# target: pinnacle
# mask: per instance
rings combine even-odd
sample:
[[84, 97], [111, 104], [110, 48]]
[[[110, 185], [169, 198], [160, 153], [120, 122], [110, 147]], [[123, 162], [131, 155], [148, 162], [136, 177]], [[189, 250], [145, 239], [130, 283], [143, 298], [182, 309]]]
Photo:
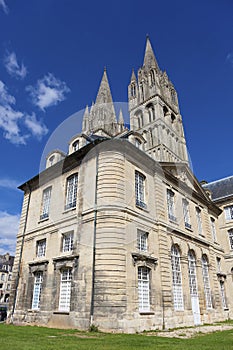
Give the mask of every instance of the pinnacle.
[[136, 82], [136, 76], [134, 70], [135, 69], [132, 69], [131, 82]]
[[122, 109], [120, 109], [118, 120], [119, 125], [120, 124], [124, 124], [124, 120], [123, 116]]

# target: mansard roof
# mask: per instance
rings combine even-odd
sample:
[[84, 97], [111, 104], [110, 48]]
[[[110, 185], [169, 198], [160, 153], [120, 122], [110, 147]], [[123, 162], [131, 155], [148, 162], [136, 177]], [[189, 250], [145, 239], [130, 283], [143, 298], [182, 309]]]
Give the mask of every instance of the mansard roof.
[[208, 189], [211, 193], [212, 198], [215, 202], [216, 201], [229, 198], [229, 197], [233, 196], [233, 176], [229, 176], [231, 177], [228, 177], [221, 179], [203, 185], [203, 188]]

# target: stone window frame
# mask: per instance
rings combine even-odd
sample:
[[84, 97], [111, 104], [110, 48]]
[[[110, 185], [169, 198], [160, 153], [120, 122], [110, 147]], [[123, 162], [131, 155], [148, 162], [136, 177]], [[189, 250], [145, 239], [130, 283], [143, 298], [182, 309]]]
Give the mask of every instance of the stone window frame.
[[[53, 288], [55, 292], [53, 300], [53, 305], [52, 307], [54, 311], [53, 313], [58, 314], [69, 314], [69, 312], [73, 311], [74, 307], [73, 302], [73, 298], [74, 290], [76, 286], [74, 282], [75, 276], [78, 270], [78, 264], [79, 256], [77, 255], [74, 255], [70, 256], [53, 258], [54, 272], [54, 282], [53, 280], [54, 285]], [[59, 310], [60, 293], [61, 283], [61, 273], [66, 269], [71, 269], [72, 277], [71, 283], [70, 298], [70, 306], [69, 311], [61, 310]]]
[[36, 243], [36, 257], [38, 258], [45, 257], [46, 253], [46, 244], [47, 246], [46, 238], [42, 238], [44, 239], [37, 240]]
[[74, 236], [74, 232], [72, 229], [71, 231], [63, 233], [62, 232], [61, 247], [61, 252], [63, 252], [64, 253], [73, 251]]
[[[44, 261], [36, 262], [29, 262], [28, 267], [29, 265], [29, 271], [28, 278], [26, 295], [26, 299], [25, 301], [28, 309], [33, 311], [34, 312], [46, 309], [43, 304], [43, 297], [44, 299], [43, 291], [46, 285], [47, 281], [47, 269], [49, 261], [47, 260], [42, 260]], [[38, 309], [32, 309], [33, 295], [34, 287], [35, 275], [39, 272], [43, 273], [43, 278], [41, 286], [40, 303], [40, 308]]]
[[40, 221], [49, 219], [50, 208], [51, 198], [52, 190], [52, 186], [49, 186], [43, 190], [42, 197], [41, 205], [40, 216]]
[[135, 202], [136, 206], [142, 209], [146, 209], [147, 208], [146, 201], [146, 176], [141, 172], [137, 170], [135, 170]]
[[168, 188], [167, 189], [166, 194], [167, 202], [167, 206], [168, 216], [169, 220], [173, 222], [177, 222], [177, 218], [175, 214], [175, 193], [172, 189]]
[[171, 261], [172, 281], [173, 300], [174, 310], [177, 311], [183, 311], [184, 309], [184, 302], [183, 289], [182, 276], [181, 263], [181, 259], [180, 248], [175, 244], [173, 244], [171, 248]]
[[202, 270], [203, 282], [205, 299], [206, 307], [207, 310], [213, 309], [213, 305], [211, 291], [210, 279], [209, 270], [209, 264], [207, 256], [204, 254], [203, 253], [201, 260]]

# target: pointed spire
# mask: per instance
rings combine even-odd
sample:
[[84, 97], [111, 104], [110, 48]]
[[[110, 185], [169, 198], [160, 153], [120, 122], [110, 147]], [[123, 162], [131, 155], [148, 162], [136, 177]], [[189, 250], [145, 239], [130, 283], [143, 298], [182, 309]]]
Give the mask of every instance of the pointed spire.
[[103, 103], [113, 103], [111, 92], [108, 80], [107, 74], [106, 67], [104, 67], [104, 71], [100, 85], [96, 99], [96, 104]]
[[131, 81], [129, 82], [133, 83], [131, 82], [136, 82], [137, 80], [136, 81], [136, 76], [133, 68], [132, 70]]
[[88, 105], [86, 105], [86, 106], [83, 117], [82, 128], [82, 132], [84, 132], [88, 129], [88, 125], [89, 111]]
[[122, 111], [122, 110], [121, 108], [119, 112], [118, 123], [124, 125], [124, 119]]
[[147, 34], [146, 47], [145, 52], [143, 65], [147, 68], [158, 68], [158, 64], [155, 57], [150, 40], [148, 35]]

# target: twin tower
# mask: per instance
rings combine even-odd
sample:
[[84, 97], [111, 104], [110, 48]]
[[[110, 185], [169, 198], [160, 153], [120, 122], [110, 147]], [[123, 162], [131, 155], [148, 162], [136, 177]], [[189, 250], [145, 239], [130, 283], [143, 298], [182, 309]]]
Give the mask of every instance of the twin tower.
[[139, 146], [142, 142], [144, 147], [140, 147], [154, 159], [163, 162], [183, 162], [188, 163], [188, 158], [182, 120], [179, 109], [177, 93], [166, 72], [161, 71], [159, 67], [149, 39], [147, 36], [143, 65], [138, 69], [137, 76], [133, 70], [128, 88], [128, 107], [130, 118], [130, 126], [125, 124], [123, 115], [121, 109], [117, 118], [107, 75], [106, 68], [104, 71], [95, 103], [93, 103], [90, 109], [87, 106], [83, 117], [82, 134], [89, 136], [93, 134], [108, 138], [127, 138], [127, 135], [134, 133], [135, 146]]

